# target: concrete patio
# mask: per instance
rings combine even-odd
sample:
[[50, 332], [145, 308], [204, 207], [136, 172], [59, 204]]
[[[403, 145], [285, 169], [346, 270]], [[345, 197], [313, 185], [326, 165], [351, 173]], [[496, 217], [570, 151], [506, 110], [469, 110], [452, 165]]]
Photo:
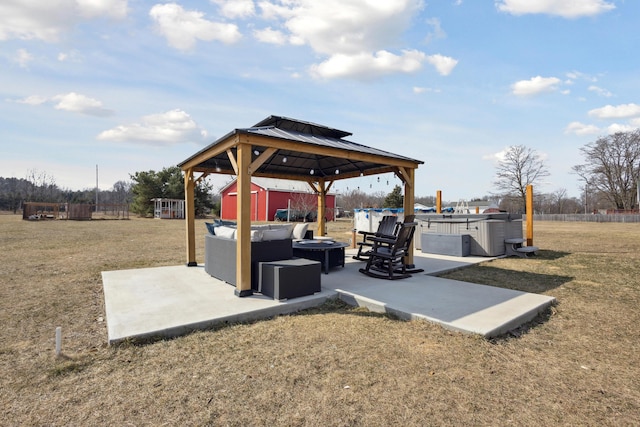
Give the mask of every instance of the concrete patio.
[[454, 257], [414, 253], [415, 266], [426, 270], [407, 279], [392, 281], [371, 278], [357, 271], [364, 264], [351, 258], [355, 250], [347, 250], [346, 267], [333, 269], [328, 275], [321, 274], [322, 293], [280, 302], [258, 294], [244, 298], [235, 297], [233, 287], [208, 275], [202, 266], [192, 267], [176, 266], [102, 272], [109, 344], [127, 340], [177, 336], [195, 330], [208, 328], [221, 324], [257, 320], [294, 312], [319, 305], [330, 298], [339, 298], [350, 304], [367, 307], [370, 311], [391, 313], [403, 319], [422, 319], [440, 324], [446, 328], [489, 337], [498, 336], [531, 320], [555, 301], [554, 297], [433, 277], [443, 272], [490, 260], [485, 257]]

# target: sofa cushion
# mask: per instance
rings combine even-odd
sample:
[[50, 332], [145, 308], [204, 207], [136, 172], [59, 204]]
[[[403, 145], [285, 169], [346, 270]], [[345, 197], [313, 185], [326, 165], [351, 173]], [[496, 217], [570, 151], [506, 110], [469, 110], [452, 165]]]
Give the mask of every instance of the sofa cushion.
[[291, 234], [292, 228], [290, 227], [283, 228], [264, 230], [262, 233], [262, 241], [276, 240], [291, 239]]
[[218, 226], [215, 231], [215, 235], [217, 236], [224, 237], [230, 239], [234, 239], [236, 234], [236, 229], [232, 227], [226, 226]]
[[251, 232], [251, 236], [250, 240], [253, 242], [258, 242], [263, 240], [263, 229], [252, 229]]
[[299, 223], [294, 226], [292, 233], [292, 238], [298, 240], [304, 239], [309, 223]]

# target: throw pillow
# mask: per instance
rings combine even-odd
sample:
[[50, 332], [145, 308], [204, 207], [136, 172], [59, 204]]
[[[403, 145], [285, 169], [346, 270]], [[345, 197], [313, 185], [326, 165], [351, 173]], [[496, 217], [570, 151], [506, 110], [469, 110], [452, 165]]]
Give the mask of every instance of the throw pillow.
[[292, 234], [292, 238], [298, 240], [304, 239], [304, 237], [308, 228], [309, 223], [299, 223], [294, 226]]
[[217, 225], [213, 223], [209, 223], [205, 222], [206, 227], [210, 234], [215, 235], [215, 229], [217, 226]]
[[236, 229], [231, 227], [225, 226], [218, 226], [216, 229], [216, 235], [222, 237], [228, 238], [231, 239], [235, 239], [236, 231]]
[[251, 236], [250, 240], [253, 242], [258, 242], [263, 240], [263, 230], [259, 229], [255, 230], [251, 230]]

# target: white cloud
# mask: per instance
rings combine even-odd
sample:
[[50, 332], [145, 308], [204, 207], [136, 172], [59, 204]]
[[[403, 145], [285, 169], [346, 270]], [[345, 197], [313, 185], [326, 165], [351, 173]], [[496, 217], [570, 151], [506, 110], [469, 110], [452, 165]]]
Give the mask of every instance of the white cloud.
[[102, 102], [90, 97], [74, 92], [63, 94], [59, 94], [49, 98], [37, 95], [30, 96], [16, 100], [14, 102], [33, 106], [37, 106], [49, 103], [53, 103], [55, 109], [60, 110], [88, 115], [105, 117], [115, 114], [112, 110], [104, 108]]
[[62, 34], [84, 19], [93, 18], [100, 16], [105, 16], [115, 18], [122, 18], [126, 16], [127, 10], [127, 0], [58, 0], [36, 1], [14, 0], [3, 0], [0, 4], [0, 40], [6, 40], [15, 38], [25, 40], [36, 39], [48, 42], [56, 42]]
[[175, 109], [164, 113], [149, 115], [142, 118], [141, 122], [118, 126], [112, 129], [101, 132], [96, 138], [100, 140], [119, 142], [134, 142], [165, 145], [169, 145], [188, 142], [201, 141], [203, 136], [206, 136], [206, 132], [198, 127], [197, 123], [193, 120], [189, 114], [179, 109]]
[[622, 104], [617, 106], [607, 105], [603, 107], [597, 109], [593, 109], [588, 112], [589, 115], [596, 117], [600, 119], [608, 119], [612, 118], [616, 119], [621, 118], [628, 118], [640, 116], [640, 105], [633, 103], [628, 104]]
[[457, 64], [459, 62], [451, 57], [447, 57], [439, 54], [429, 55], [427, 58], [427, 62], [434, 66], [440, 75], [446, 76], [450, 74]]
[[183, 51], [191, 50], [194, 47], [197, 40], [209, 41], [216, 40], [229, 44], [237, 42], [241, 37], [240, 33], [237, 26], [233, 24], [214, 22], [203, 18], [203, 13], [196, 11], [186, 11], [179, 4], [172, 3], [162, 5], [158, 4], [153, 6], [149, 14], [156, 22], [158, 30], [161, 34], [165, 36], [170, 46]]
[[517, 82], [512, 85], [512, 94], [519, 96], [524, 96], [535, 95], [544, 92], [549, 92], [557, 90], [557, 86], [560, 82], [559, 78], [551, 77], [544, 78], [539, 75], [528, 80], [522, 80]]
[[607, 133], [611, 135], [620, 132], [629, 132], [633, 131], [637, 129], [635, 126], [622, 124], [615, 123], [610, 125], [607, 128]]
[[[316, 77], [327, 78], [347, 77], [361, 79], [370, 79], [397, 72], [412, 72], [420, 69], [424, 61], [432, 63], [441, 75], [448, 75], [458, 62], [454, 59], [440, 55], [434, 55], [427, 57], [425, 53], [412, 49], [402, 49], [403, 35], [412, 24], [414, 18], [424, 6], [423, 0], [405, 0], [385, 1], [363, 0], [273, 0], [258, 2], [264, 19], [276, 21], [285, 31], [275, 32], [269, 28], [270, 32], [256, 31], [254, 35], [261, 40], [280, 43], [286, 40], [293, 45], [308, 45], [317, 53], [325, 57], [324, 61], [310, 67], [311, 74]], [[432, 37], [445, 37], [437, 19], [428, 20], [433, 29]], [[400, 48], [402, 53], [394, 51]]]
[[281, 45], [285, 44], [287, 40], [285, 35], [281, 31], [273, 30], [270, 26], [262, 30], [255, 30], [253, 33], [254, 37], [259, 41], [265, 43]]
[[601, 96], [606, 97], [611, 97], [614, 95], [609, 91], [607, 90], [594, 85], [588, 86], [588, 90], [596, 93]]
[[15, 101], [18, 103], [30, 105], [34, 106], [38, 105], [42, 105], [48, 101], [48, 98], [35, 95], [34, 95]]
[[414, 86], [412, 89], [412, 90], [415, 94], [428, 93], [426, 92], [440, 93], [440, 91], [441, 90], [437, 89], [422, 87]]
[[67, 52], [59, 52], [57, 56], [58, 61], [62, 62], [66, 62], [70, 61], [75, 62], [81, 62], [81, 56], [79, 52], [74, 50]]
[[112, 110], [105, 109], [100, 101], [75, 92], [71, 92], [66, 94], [55, 95], [51, 100], [58, 103], [54, 107], [55, 109], [95, 116], [108, 116], [113, 114]]
[[566, 76], [571, 80], [575, 80], [579, 79], [584, 80], [595, 83], [598, 79], [597, 78], [581, 72], [577, 71], [574, 71], [566, 73]]
[[113, 18], [121, 19], [127, 16], [127, 0], [76, 0], [76, 2], [81, 14], [85, 17], [90, 18], [101, 16], [105, 16]]
[[241, 18], [247, 18], [255, 15], [255, 8], [253, 0], [210, 0], [214, 3], [219, 5], [222, 16], [232, 19]]
[[381, 50], [372, 55], [364, 52], [352, 55], [342, 54], [337, 54], [332, 56], [327, 60], [319, 64], [313, 65], [310, 70], [312, 75], [319, 78], [328, 78], [347, 77], [367, 80], [396, 72], [410, 73], [419, 70], [426, 57], [424, 53], [415, 50], [407, 51], [403, 51], [402, 55], [396, 55], [387, 51]]
[[569, 134], [572, 133], [578, 135], [591, 135], [600, 133], [601, 131], [597, 126], [584, 124], [580, 122], [575, 121], [570, 123], [565, 129], [565, 134]]
[[505, 147], [504, 149], [498, 152], [494, 153], [487, 154], [482, 156], [482, 159], [491, 161], [497, 164], [499, 162], [504, 160], [509, 149], [509, 147]]
[[292, 17], [296, 14], [291, 8], [284, 5], [275, 4], [270, 1], [261, 1], [257, 3], [263, 13], [261, 15], [263, 19], [268, 20], [287, 19]]
[[441, 24], [439, 18], [430, 18], [425, 21], [432, 29], [427, 35], [425, 42], [428, 43], [436, 39], [445, 38], [447, 33], [441, 28]]
[[19, 64], [20, 68], [28, 68], [28, 64], [34, 59], [32, 55], [25, 49], [18, 49], [14, 58], [14, 61]]
[[364, 51], [373, 52], [388, 46], [398, 44], [400, 37], [409, 26], [413, 17], [422, 7], [422, 2], [418, 0], [374, 1], [367, 0], [296, 0], [285, 3], [291, 4], [290, 11], [292, 15], [286, 17], [285, 25], [294, 36], [301, 38], [317, 52], [329, 55], [338, 54], [358, 54]]
[[615, 4], [602, 0], [499, 0], [495, 3], [499, 11], [510, 13], [514, 15], [535, 14], [542, 14], [555, 15], [567, 18], [577, 18], [585, 16], [594, 16], [615, 9]]

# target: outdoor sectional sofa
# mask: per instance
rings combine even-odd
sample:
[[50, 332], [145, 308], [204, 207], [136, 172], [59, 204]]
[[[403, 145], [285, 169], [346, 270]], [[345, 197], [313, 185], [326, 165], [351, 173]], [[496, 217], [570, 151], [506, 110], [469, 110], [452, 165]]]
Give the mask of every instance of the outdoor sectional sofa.
[[[265, 262], [287, 260], [293, 258], [292, 240], [304, 238], [306, 233], [306, 225], [299, 224], [294, 226], [290, 224], [280, 225], [270, 224], [266, 225], [252, 226], [251, 234], [251, 288], [255, 291], [259, 291], [259, 262]], [[226, 225], [220, 225], [214, 228], [208, 225], [210, 231], [205, 237], [205, 271], [210, 275], [231, 285], [236, 286], [236, 252], [237, 242], [235, 238], [235, 227]], [[215, 231], [215, 235], [210, 232]]]

